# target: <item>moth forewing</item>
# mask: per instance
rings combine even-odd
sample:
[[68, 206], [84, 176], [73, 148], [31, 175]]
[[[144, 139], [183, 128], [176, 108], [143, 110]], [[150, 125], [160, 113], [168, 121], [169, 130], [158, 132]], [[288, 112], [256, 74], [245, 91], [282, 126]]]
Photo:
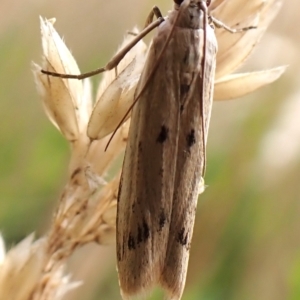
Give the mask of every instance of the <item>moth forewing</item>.
[[[199, 190], [199, 186], [205, 165], [206, 142], [211, 112], [213, 98], [213, 91], [217, 44], [213, 29], [207, 25], [206, 54], [206, 58], [203, 66], [205, 70], [205, 74], [204, 78], [199, 77], [191, 98], [181, 115], [179, 135], [175, 182], [173, 195], [172, 214], [168, 244], [164, 269], [161, 279], [161, 284], [168, 290], [172, 297], [171, 299], [180, 299], [184, 288], [185, 282], [194, 223]], [[199, 51], [202, 57], [203, 41], [203, 32], [200, 28], [200, 40]], [[202, 126], [202, 115], [204, 118], [204, 129]], [[203, 98], [200, 98], [201, 92], [203, 88]], [[203, 106], [203, 114], [201, 114], [201, 103]], [[205, 144], [201, 143], [203, 139]], [[203, 73], [200, 71], [199, 76]]]
[[147, 59], [135, 94], [139, 99], [133, 110], [118, 197], [117, 230], [117, 260], [120, 284], [123, 297], [125, 298], [145, 292], [155, 285], [159, 285], [164, 288], [171, 299], [180, 299], [184, 288], [199, 188], [205, 162], [205, 147], [212, 103], [213, 83], [217, 45], [213, 29], [208, 24], [204, 12], [206, 1], [194, 0], [189, 1], [185, 0], [181, 5], [175, 4], [174, 10], [170, 12], [166, 21], [161, 24], [149, 50]]

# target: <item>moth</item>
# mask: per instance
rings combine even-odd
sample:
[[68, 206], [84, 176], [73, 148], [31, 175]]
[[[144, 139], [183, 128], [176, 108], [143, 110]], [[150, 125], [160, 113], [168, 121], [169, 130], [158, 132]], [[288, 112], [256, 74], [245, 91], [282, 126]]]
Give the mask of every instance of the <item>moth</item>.
[[216, 63], [217, 43], [213, 28], [210, 24], [207, 9], [211, 1], [195, 0], [174, 0], [174, 8], [168, 15], [165, 21], [161, 23], [150, 47], [144, 68], [136, 90], [135, 98], [139, 98], [133, 109], [119, 190], [117, 214], [117, 262], [120, 285], [124, 299], [147, 291], [157, 284], [167, 292], [169, 299], [180, 299], [184, 288], [196, 210], [199, 188], [203, 186], [203, 180], [206, 158], [206, 144], [212, 105], [215, 67]]
[[[128, 139], [119, 188], [117, 211], [117, 263], [121, 292], [124, 299], [140, 294], [144, 294], [156, 285], [161, 286], [166, 292], [169, 299], [180, 299], [184, 290], [198, 196], [204, 189], [204, 177], [206, 162], [206, 147], [213, 97], [214, 78], [216, 63], [217, 43], [214, 31], [214, 25], [233, 32], [251, 29], [252, 27], [235, 30], [230, 29], [208, 14], [209, 0], [174, 0], [174, 8], [164, 20], [158, 12], [153, 11], [147, 21], [148, 26], [124, 48], [104, 67], [91, 72], [79, 75], [62, 74], [41, 70], [46, 74], [60, 77], [82, 79], [115, 68], [127, 52], [147, 33], [158, 26], [157, 32], [153, 40], [135, 93]], [[158, 15], [158, 20], [151, 22], [154, 14]], [[125, 115], [120, 124], [126, 119]]]

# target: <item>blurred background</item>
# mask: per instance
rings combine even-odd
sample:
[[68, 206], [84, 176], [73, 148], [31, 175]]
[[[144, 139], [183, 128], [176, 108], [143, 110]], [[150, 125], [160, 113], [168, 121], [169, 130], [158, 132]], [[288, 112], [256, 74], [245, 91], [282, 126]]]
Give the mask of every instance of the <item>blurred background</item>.
[[[265, 300], [300, 299], [300, 154], [300, 61], [298, 49], [300, 43], [299, 18], [300, 2], [287, 0], [245, 67], [249, 71], [289, 64], [288, 70], [277, 82], [239, 100], [215, 103], [213, 110], [209, 140], [206, 180], [208, 187], [199, 201], [186, 288], [182, 299], [217, 300], [230, 300], [253, 299]], [[0, 0], [0, 157], [0, 228], [8, 248], [32, 232], [39, 236], [45, 234], [50, 223], [52, 214], [67, 177], [69, 151], [67, 143], [46, 118], [37, 94], [31, 71], [31, 60], [40, 63], [42, 55], [39, 24], [39, 16], [57, 19], [56, 28], [72, 51], [82, 71], [87, 71], [103, 65], [113, 54], [123, 39], [125, 31], [137, 24], [142, 27], [149, 11], [153, 5], [159, 5], [164, 15], [171, 6], [171, 0], [110, 0], [63, 0], [30, 0], [24, 1]], [[65, 299], [120, 299], [115, 262], [114, 246], [89, 245], [77, 251], [71, 259], [69, 269], [75, 280], [83, 280], [84, 284]], [[159, 295], [152, 299], [162, 299]], [[96, 83], [99, 77], [92, 80]]]

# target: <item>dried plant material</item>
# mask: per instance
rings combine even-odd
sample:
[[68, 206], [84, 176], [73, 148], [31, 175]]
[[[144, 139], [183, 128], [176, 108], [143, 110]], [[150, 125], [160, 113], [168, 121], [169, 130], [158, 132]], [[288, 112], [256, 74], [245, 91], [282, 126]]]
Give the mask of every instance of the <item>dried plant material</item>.
[[[62, 280], [63, 267], [67, 259], [77, 247], [93, 241], [103, 244], [112, 243], [115, 239], [116, 198], [119, 181], [119, 175], [109, 182], [105, 181], [105, 174], [125, 146], [128, 134], [128, 123], [123, 125], [117, 133], [108, 150], [104, 152], [109, 136], [102, 139], [92, 141], [87, 134], [87, 128], [91, 117], [92, 105], [91, 86], [88, 80], [83, 81], [55, 78], [51, 78], [40, 73], [40, 67], [34, 64], [33, 71], [37, 87], [43, 101], [46, 113], [49, 118], [71, 144], [71, 157], [69, 167], [69, 180], [62, 194], [57, 211], [54, 216], [52, 226], [47, 236], [44, 247], [44, 259], [42, 269], [33, 293], [33, 299], [57, 299], [52, 287], [55, 280]], [[145, 46], [141, 41], [119, 66], [119, 75], [112, 73], [106, 74], [99, 89], [100, 101], [96, 102], [94, 119], [89, 126], [98, 138], [98, 121], [103, 123], [110, 112], [105, 110], [105, 105], [111, 100], [105, 93], [112, 94], [118, 84], [122, 84], [123, 89], [121, 94], [123, 101], [127, 94], [133, 93], [131, 85], [135, 88], [135, 80], [138, 80], [139, 74], [136, 69], [139, 65], [139, 60], [136, 56], [144, 57]], [[42, 35], [44, 55], [44, 68], [59, 70], [78, 70], [77, 66], [63, 42], [56, 32], [51, 21], [41, 20]], [[97, 111], [102, 112], [98, 120]], [[130, 77], [133, 71], [136, 79]], [[61, 65], [57, 64], [57, 60], [62, 60]], [[120, 109], [118, 102], [116, 98], [116, 106]]]
[[215, 81], [214, 100], [225, 100], [237, 98], [243, 96], [256, 90], [261, 87], [273, 82], [279, 78], [283, 73], [286, 69], [286, 67], [277, 67], [269, 70], [229, 75], [224, 77], [220, 80]]
[[1, 236], [0, 238], [2, 246], [1, 252], [3, 253], [2, 261], [0, 264], [0, 299], [21, 300], [27, 300], [32, 299], [36, 300], [53, 299], [57, 300], [61, 299], [66, 292], [80, 285], [82, 283], [76, 282], [70, 283], [70, 278], [64, 275], [63, 267], [56, 270], [52, 275], [48, 277], [47, 287], [47, 291], [44, 291], [42, 296], [37, 299], [34, 295], [37, 285], [43, 274], [43, 265], [45, 257], [45, 239], [40, 239], [34, 242], [33, 243], [34, 236], [30, 235], [10, 250], [5, 255], [4, 243]]
[[[118, 65], [117, 70], [117, 77], [116, 74], [116, 70], [107, 71], [104, 75], [104, 77], [99, 87], [97, 95], [97, 101], [90, 118], [87, 133], [91, 139], [100, 139], [113, 131], [126, 113], [132, 103], [132, 101], [136, 87], [138, 81], [144, 65], [146, 48], [145, 43], [141, 40], [129, 51]], [[129, 43], [133, 36], [129, 35], [128, 36], [120, 47], [119, 50]], [[135, 28], [132, 32], [139, 33]]]
[[104, 186], [103, 189], [97, 191], [93, 196], [93, 204], [89, 206], [90, 213], [87, 214], [87, 218], [84, 225], [80, 228], [80, 232], [79, 236], [88, 237], [90, 234], [91, 238], [90, 242], [91, 241], [96, 241], [100, 244], [110, 244], [115, 242], [116, 215], [117, 197], [117, 192], [119, 184], [119, 175], [117, 175], [110, 183]]
[[131, 123], [128, 121], [123, 124], [121, 128], [117, 131], [108, 148], [106, 151], [104, 151], [111, 136], [109, 135], [102, 139], [98, 141], [98, 140], [93, 142], [90, 147], [87, 156], [87, 161], [92, 162], [91, 167], [96, 174], [103, 174], [107, 171], [111, 164], [119, 155], [125, 148], [128, 136], [129, 124]]
[[0, 295], [5, 296], [5, 299], [28, 299], [35, 287], [36, 283], [39, 279], [41, 274], [43, 259], [42, 245], [43, 241], [37, 241], [33, 244], [33, 235], [30, 235], [7, 253], [3, 262], [0, 268]]
[[[35, 72], [34, 72], [38, 90], [42, 99], [47, 114], [52, 122], [60, 130], [67, 140], [72, 141], [77, 140], [79, 132], [79, 127], [76, 110], [78, 110], [78, 102], [82, 95], [82, 82], [78, 81], [53, 78], [47, 78], [38, 72], [39, 66], [35, 65], [34, 64]], [[41, 20], [41, 26], [42, 42], [44, 57], [43, 67], [56, 71], [69, 72], [79, 72], [77, 64], [69, 51], [53, 27], [53, 22]]]
[[279, 10], [282, 2], [281, 0], [267, 0], [269, 1], [257, 0], [247, 1], [235, 0], [231, 1], [223, 0], [217, 6], [213, 2], [210, 13], [215, 17], [221, 20], [229, 26], [234, 27], [245, 27], [251, 25], [256, 25], [257, 29], [234, 35], [220, 29], [215, 29], [219, 47], [219, 51], [217, 57], [216, 81], [233, 72], [241, 65], [252, 52], [269, 25]]

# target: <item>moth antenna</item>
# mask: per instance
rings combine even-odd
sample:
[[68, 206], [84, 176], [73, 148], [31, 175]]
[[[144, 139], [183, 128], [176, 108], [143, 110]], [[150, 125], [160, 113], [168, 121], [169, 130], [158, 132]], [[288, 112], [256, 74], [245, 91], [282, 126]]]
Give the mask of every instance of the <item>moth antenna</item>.
[[70, 79], [76, 79], [81, 80], [85, 78], [93, 76], [113, 69], [117, 67], [120, 62], [128, 52], [129, 51], [144, 37], [162, 22], [164, 21], [164, 19], [159, 17], [156, 21], [150, 24], [145, 28], [128, 43], [124, 48], [120, 49], [110, 61], [105, 66], [89, 72], [80, 74], [79, 75], [65, 74], [48, 71], [41, 69], [41, 73], [55, 77]]
[[[145, 83], [141, 90], [134, 100], [134, 101], [129, 108], [122, 119], [121, 120], [116, 127], [116, 128], [112, 134], [105, 148], [105, 152], [106, 151], [117, 131], [125, 120], [137, 102], [140, 98], [142, 94], [145, 90], [148, 84], [152, 78], [158, 66], [159, 62], [167, 47], [173, 34], [175, 27], [176, 24], [181, 12], [180, 8], [179, 10], [175, 20], [172, 28], [168, 36], [165, 44], [158, 57], [158, 58]], [[190, 1], [188, 0], [184, 0], [184, 1], [180, 7], [184, 6], [182, 5], [188, 5], [185, 3]]]
[[[206, 67], [205, 69], [206, 61], [206, 54], [207, 34], [207, 27], [208, 19], [207, 6], [202, 4], [204, 3], [200, 1], [200, 8], [202, 9], [203, 13], [203, 40], [204, 40], [203, 44], [203, 48], [202, 67], [201, 69], [202, 75], [201, 98], [202, 99], [204, 99], [204, 89], [203, 80], [205, 75]], [[206, 167], [206, 138], [205, 125], [204, 114], [205, 116], [203, 101], [201, 103], [201, 118], [202, 134], [203, 154], [204, 158], [203, 161], [202, 176], [203, 178], [205, 173]]]

